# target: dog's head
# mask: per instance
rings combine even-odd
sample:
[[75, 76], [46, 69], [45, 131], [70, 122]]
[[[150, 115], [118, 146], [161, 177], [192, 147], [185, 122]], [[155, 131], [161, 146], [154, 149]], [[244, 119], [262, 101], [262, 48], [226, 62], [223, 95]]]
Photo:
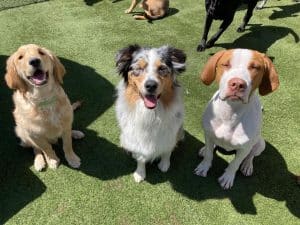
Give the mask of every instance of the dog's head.
[[167, 105], [172, 100], [173, 96], [174, 87], [176, 84], [176, 76], [185, 70], [185, 64], [186, 56], [183, 51], [167, 46], [163, 46], [159, 48], [143, 48], [137, 45], [132, 45], [119, 51], [116, 57], [116, 64], [118, 71], [122, 76], [130, 92], [130, 101], [134, 101], [140, 98], [142, 98], [146, 107], [150, 109], [154, 109], [159, 101], [161, 100], [163, 104]]
[[30, 88], [41, 88], [51, 83], [56, 82], [61, 84], [63, 81], [63, 77], [65, 73], [65, 69], [56, 56], [48, 50], [39, 46], [33, 44], [29, 44], [20, 47], [19, 49], [8, 58], [7, 63], [5, 78], [7, 85], [12, 89], [16, 89], [24, 93]]
[[279, 85], [278, 75], [272, 62], [266, 55], [253, 50], [243, 49], [232, 49], [230, 50], [225, 50], [218, 52], [209, 59], [205, 66], [201, 75], [201, 79], [205, 85], [210, 85], [215, 79], [219, 84], [220, 98], [223, 100], [236, 101], [240, 101], [244, 103], [248, 102], [250, 97], [254, 91], [258, 88], [261, 95], [266, 95], [277, 89]]

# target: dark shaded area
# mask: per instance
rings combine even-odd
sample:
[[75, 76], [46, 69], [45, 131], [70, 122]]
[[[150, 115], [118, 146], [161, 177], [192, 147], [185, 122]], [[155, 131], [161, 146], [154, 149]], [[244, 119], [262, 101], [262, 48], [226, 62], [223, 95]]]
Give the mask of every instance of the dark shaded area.
[[15, 137], [14, 130], [14, 123], [12, 113], [13, 108], [12, 99], [12, 92], [7, 87], [4, 80], [5, 67], [7, 56], [0, 55], [0, 74], [1, 72], [0, 87], [1, 104], [0, 111], [0, 131], [1, 135], [0, 144], [0, 207], [0, 224], [3, 224], [10, 218], [29, 203], [41, 195], [46, 189], [45, 185], [39, 180], [29, 168], [33, 162], [33, 155], [32, 151], [18, 146], [19, 140]]
[[270, 20], [281, 19], [279, 18], [293, 17], [297, 17], [300, 15], [296, 15], [300, 12], [300, 6], [299, 2], [297, 3], [292, 5], [288, 5], [276, 6], [281, 10], [273, 10], [273, 12], [269, 17]]
[[204, 144], [187, 132], [185, 141], [178, 146], [172, 156], [170, 170], [164, 174], [159, 171], [156, 163], [152, 164], [147, 170], [147, 176], [146, 181], [152, 184], [162, 183], [166, 181], [170, 182], [174, 190], [193, 200], [202, 201], [213, 199], [230, 199], [236, 211], [242, 214], [257, 214], [256, 206], [253, 201], [253, 197], [258, 193], [268, 198], [274, 199], [277, 201], [284, 201], [287, 207], [292, 214], [300, 218], [300, 196], [299, 187], [293, 174], [289, 172], [285, 161], [276, 148], [269, 143], [267, 143], [265, 151], [258, 157], [254, 159], [254, 174], [250, 177], [245, 177], [238, 170], [234, 185], [232, 189], [226, 191], [221, 188], [217, 180], [223, 173], [228, 164], [225, 160], [215, 154], [212, 167], [209, 172], [206, 178], [200, 177], [193, 174], [194, 170], [203, 158], [197, 157], [198, 151]]
[[26, 0], [24, 1], [3, 1], [5, 2], [0, 1], [0, 11], [9, 9], [14, 8], [20, 7], [33, 4], [45, 2], [50, 0]]
[[249, 24], [249, 29], [246, 29], [251, 32], [246, 33], [238, 38], [232, 43], [223, 43], [215, 44], [215, 46], [220, 46], [227, 49], [230, 48], [244, 48], [257, 50], [264, 53], [277, 41], [283, 38], [288, 35], [291, 35], [294, 39], [295, 43], [299, 43], [299, 37], [297, 33], [292, 29], [287, 27], [271, 26], [266, 26], [259, 24]]
[[83, 1], [87, 4], [85, 5], [92, 6], [97, 3], [103, 0], [85, 0]]

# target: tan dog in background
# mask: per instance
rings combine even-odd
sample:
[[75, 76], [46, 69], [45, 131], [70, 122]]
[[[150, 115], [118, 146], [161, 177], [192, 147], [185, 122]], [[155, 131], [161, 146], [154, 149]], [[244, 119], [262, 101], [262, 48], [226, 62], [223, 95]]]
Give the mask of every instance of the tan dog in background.
[[5, 80], [9, 88], [14, 89], [13, 99], [15, 106], [13, 114], [16, 124], [15, 130], [16, 134], [21, 140], [22, 147], [33, 147], [35, 155], [34, 166], [37, 171], [41, 171], [48, 164], [49, 168], [54, 169], [58, 167], [60, 161], [52, 148], [51, 144], [55, 143], [57, 139], [62, 137], [65, 156], [68, 163], [71, 167], [76, 168], [80, 167], [80, 159], [74, 152], [72, 146], [72, 136], [75, 138], [81, 138], [85, 135], [79, 131], [72, 131], [73, 113], [73, 109], [77, 106], [72, 106], [61, 85], [63, 81], [63, 77], [65, 73], [65, 68], [54, 54], [48, 50], [39, 46], [32, 44], [28, 44], [20, 47], [16, 52], [11, 55], [7, 61]]
[[[169, 0], [143, 0], [140, 6], [140, 7], [144, 9], [144, 15], [135, 15], [134, 18], [137, 19], [148, 19], [152, 20], [164, 17], [168, 12], [169, 8]], [[124, 12], [127, 13], [131, 13], [138, 3], [138, 1], [136, 0], [132, 0], [130, 7]]]

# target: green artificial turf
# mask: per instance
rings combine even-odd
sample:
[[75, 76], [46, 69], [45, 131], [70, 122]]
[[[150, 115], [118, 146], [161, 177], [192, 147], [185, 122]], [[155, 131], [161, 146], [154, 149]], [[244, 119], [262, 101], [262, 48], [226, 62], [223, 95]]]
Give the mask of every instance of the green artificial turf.
[[[204, 1], [186, 0], [171, 0], [170, 16], [151, 23], [144, 21], [136, 21], [124, 12], [130, 4], [129, 0], [105, 0], [99, 1], [67, 0], [47, 1], [37, 4], [29, 4], [37, 1], [11, 1], [0, 1], [0, 68], [2, 76], [0, 83], [0, 223], [19, 224], [190, 224], [300, 224], [300, 187], [296, 185], [293, 174], [300, 173], [300, 140], [299, 136], [300, 112], [300, 76], [299, 17], [300, 5], [290, 0], [269, 1], [263, 10], [255, 12], [246, 31], [242, 34], [235, 32], [246, 10], [242, 7], [236, 14], [234, 21], [217, 42], [216, 46], [202, 53], [196, 52], [196, 47], [202, 34], [205, 16]], [[164, 174], [159, 171], [155, 163], [147, 166], [147, 178], [143, 183], [137, 184], [133, 181], [132, 174], [136, 165], [135, 161], [119, 147], [119, 131], [115, 117], [114, 104], [114, 88], [120, 79], [116, 73], [114, 58], [117, 50], [133, 43], [156, 47], [167, 44], [184, 50], [187, 55], [187, 70], [179, 79], [183, 87], [186, 112], [185, 124], [186, 138], [173, 153], [170, 170]], [[267, 143], [266, 149], [261, 156], [255, 159], [253, 177], [244, 177], [238, 171], [233, 189], [226, 191], [222, 190], [217, 182], [217, 178], [221, 175], [232, 156], [217, 155], [207, 178], [201, 178], [194, 175], [193, 170], [201, 160], [197, 156], [198, 149], [203, 146], [204, 138], [200, 122], [205, 105], [216, 90], [217, 85], [205, 86], [199, 80], [199, 73], [210, 55], [222, 49], [235, 47], [253, 48], [266, 53], [272, 58], [280, 78], [280, 87], [276, 92], [261, 98], [264, 107], [263, 136]], [[63, 164], [56, 170], [47, 169], [42, 172], [36, 172], [33, 167], [33, 152], [29, 149], [24, 149], [18, 146], [18, 140], [14, 134], [14, 124], [11, 112], [13, 108], [11, 94], [4, 82], [5, 64], [6, 58], [22, 44], [35, 43], [49, 48], [59, 56], [67, 71], [64, 84], [64, 88], [72, 101], [79, 99], [84, 100], [84, 106], [75, 113], [74, 127], [85, 132], [85, 139], [74, 141], [74, 149], [82, 159], [82, 167], [76, 171], [67, 165], [63, 156], [61, 143], [54, 146]], [[210, 35], [218, 29], [219, 21], [213, 24]]]

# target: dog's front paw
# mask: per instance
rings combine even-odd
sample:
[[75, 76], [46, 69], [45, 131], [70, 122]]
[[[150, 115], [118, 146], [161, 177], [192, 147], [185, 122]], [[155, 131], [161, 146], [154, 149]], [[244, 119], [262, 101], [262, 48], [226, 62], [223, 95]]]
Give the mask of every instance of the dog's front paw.
[[197, 51], [199, 52], [203, 52], [205, 49], [205, 43], [203, 44], [204, 43], [200, 43], [197, 47]]
[[235, 173], [228, 172], [226, 171], [218, 180], [222, 188], [226, 190], [226, 189], [230, 189], [233, 185], [235, 177]]
[[131, 13], [132, 11], [130, 8], [128, 9], [126, 9], [125, 12], [127, 14]]
[[42, 154], [39, 154], [35, 156], [34, 163], [34, 167], [36, 171], [41, 171], [46, 167], [46, 163]]
[[74, 153], [66, 155], [66, 159], [69, 165], [73, 168], [79, 168], [81, 164], [81, 161], [79, 157]]
[[142, 173], [135, 171], [133, 175], [135, 182], [139, 183], [143, 181], [144, 180], [146, 175], [143, 173]]
[[167, 172], [170, 166], [170, 161], [169, 160], [165, 161], [161, 160], [159, 164], [158, 165], [158, 169], [159, 167], [160, 171], [165, 172]]
[[203, 177], [206, 177], [207, 175], [207, 173], [211, 165], [207, 163], [203, 162], [201, 162], [194, 171], [196, 175]]
[[245, 27], [241, 25], [242, 26], [238, 27], [237, 32], [240, 33], [244, 32], [245, 31]]
[[49, 168], [52, 169], [57, 169], [59, 165], [60, 160], [58, 158], [56, 159], [52, 158], [54, 159], [50, 158], [52, 159], [48, 159], [47, 162]]
[[240, 169], [242, 173], [246, 176], [251, 176], [253, 173], [253, 163], [251, 159], [248, 159], [246, 158], [241, 165], [241, 168]]

